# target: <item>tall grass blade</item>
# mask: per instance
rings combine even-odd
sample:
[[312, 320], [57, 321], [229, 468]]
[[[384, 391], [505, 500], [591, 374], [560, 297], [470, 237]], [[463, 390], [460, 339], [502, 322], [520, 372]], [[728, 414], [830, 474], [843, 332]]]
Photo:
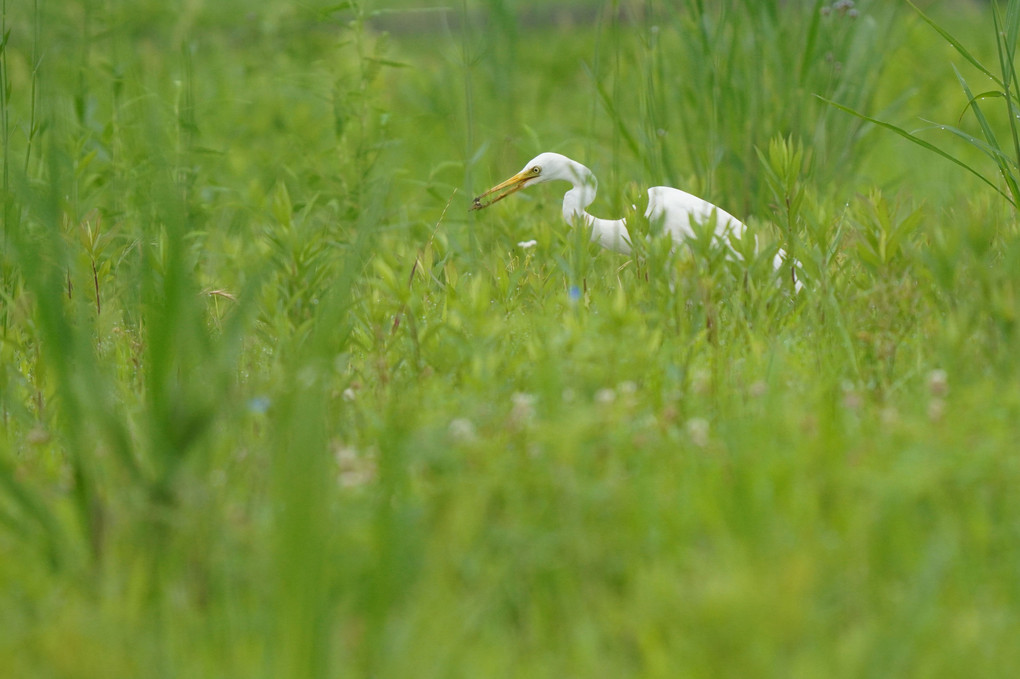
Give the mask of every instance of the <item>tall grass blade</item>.
[[[1011, 1], [1008, 7], [1007, 14], [1008, 25], [1003, 29], [997, 5], [993, 5], [993, 16], [996, 29], [998, 54], [1004, 83], [1003, 91], [1013, 144], [1014, 156], [1020, 160], [1020, 137], [1018, 133], [1015, 109], [1012, 105], [1013, 99], [1017, 97], [1020, 89], [1015, 68], [1015, 55], [1017, 30], [1020, 25], [1020, 11], [1016, 9], [1017, 2]], [[1015, 190], [1013, 195], [1018, 195]]]
[[815, 0], [808, 29], [804, 43], [804, 48], [801, 54], [800, 63], [798, 70], [798, 82], [804, 84], [810, 67], [815, 57], [816, 44], [819, 38], [819, 33], [822, 16], [821, 8], [826, 0]]
[[[1016, 52], [1016, 48], [1020, 34], [1020, 3], [1015, 0], [1009, 0], [1007, 7], [1005, 21], [1005, 29], [1003, 33], [1009, 57], [1009, 62], [1011, 65]], [[1015, 69], [1011, 67], [1009, 70], [1015, 78]]]
[[989, 77], [1001, 87], [1003, 84], [1002, 80], [986, 67], [964, 47], [961, 41], [956, 38], [936, 22], [927, 15], [910, 0], [906, 0], [908, 4], [919, 14], [924, 21], [949, 42], [952, 47], [971, 64], [983, 73]]
[[932, 129], [937, 129], [951, 133], [965, 141], [969, 144], [983, 152], [998, 165], [1018, 167], [1016, 160], [1010, 156], [1000, 148], [993, 146], [986, 142], [957, 127], [923, 119], [924, 123], [929, 123]]
[[604, 83], [594, 74], [589, 66], [585, 65], [585, 71], [593, 84], [599, 97], [617, 132], [625, 142], [629, 151], [637, 157], [641, 157], [644, 155], [640, 146], [631, 132], [630, 127], [614, 102], [613, 96], [607, 89]]
[[[998, 168], [1001, 176], [1013, 197], [1014, 205], [1020, 200], [1020, 188], [1018, 188], [1016, 180], [1009, 168], [1009, 164], [1002, 159], [1004, 155], [1001, 151], [1001, 146], [988, 121], [965, 80], [954, 65], [953, 68], [959, 83], [969, 101], [975, 102], [971, 107], [988, 143], [988, 147], [997, 151], [992, 157]], [[1004, 95], [1008, 100], [1008, 91]]]
[[940, 148], [920, 138], [906, 130], [890, 123], [871, 117], [823, 97], [818, 98], [836, 108], [880, 127], [891, 131], [921, 147], [938, 155], [963, 168], [989, 186], [1015, 206], [1020, 206], [1012, 196], [1004, 192], [992, 181], [971, 166]]
[[[1020, 469], [1010, 454], [1020, 436], [1020, 241], [1013, 207], [924, 144], [929, 141], [1016, 200], [995, 172], [1019, 173], [999, 105], [1017, 108], [1014, 18], [1020, 3], [999, 3], [1001, 89], [902, 4], [879, 0], [686, 0], [682, 2], [457, 0], [450, 12], [371, 11], [367, 0], [327, 0], [327, 11], [283, 0], [192, 2], [185, 13], [158, 1], [82, 3], [2, 0], [4, 133], [13, 212], [0, 296], [0, 576], [0, 675], [15, 677], [229, 677], [665, 676], [684, 657], [684, 677], [832, 676], [835, 657], [847, 675], [968, 674], [995, 677], [1020, 664], [1020, 549], [1008, 518], [1020, 515]], [[627, 214], [635, 246], [629, 256], [599, 249], [583, 224], [565, 225], [558, 208], [566, 183], [538, 184], [470, 217], [458, 187], [480, 177], [482, 154], [500, 179], [538, 150], [559, 150], [594, 167], [605, 189], [590, 211], [604, 218]], [[709, 219], [680, 247], [641, 217], [646, 185], [662, 182], [710, 199], [748, 224], [747, 236], [718, 242]], [[948, 53], [975, 89], [956, 127], [914, 129], [889, 92], [935, 107], [966, 100], [955, 78], [921, 78], [891, 53], [922, 63]], [[990, 28], [985, 1], [961, 10], [946, 27], [959, 38]], [[802, 263], [804, 289], [796, 294], [772, 269], [780, 246]], [[38, 109], [28, 91], [39, 63]], [[990, 43], [971, 54], [993, 65]], [[899, 123], [893, 129], [845, 108]]]
[[23, 540], [40, 548], [50, 566], [57, 569], [66, 561], [67, 548], [63, 529], [58, 518], [35, 489], [18, 480], [14, 466], [0, 457], [0, 491], [19, 510], [16, 514], [9, 512], [5, 507], [0, 507], [0, 519]]

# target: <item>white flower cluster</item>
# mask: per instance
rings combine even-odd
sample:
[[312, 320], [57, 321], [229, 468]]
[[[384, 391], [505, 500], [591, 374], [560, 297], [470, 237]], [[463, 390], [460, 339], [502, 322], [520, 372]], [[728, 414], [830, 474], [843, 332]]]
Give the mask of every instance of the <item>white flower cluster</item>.
[[823, 6], [820, 10], [823, 16], [828, 16], [832, 14], [838, 14], [852, 19], [858, 16], [858, 11], [854, 6], [853, 0], [838, 0], [831, 5]]

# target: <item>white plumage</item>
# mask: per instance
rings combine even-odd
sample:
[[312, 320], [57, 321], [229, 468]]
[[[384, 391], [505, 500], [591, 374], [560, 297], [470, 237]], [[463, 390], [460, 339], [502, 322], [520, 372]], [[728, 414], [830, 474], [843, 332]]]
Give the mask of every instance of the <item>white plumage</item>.
[[[609, 220], [596, 217], [587, 212], [587, 207], [594, 201], [597, 191], [597, 179], [587, 167], [561, 154], [546, 152], [535, 157], [518, 173], [474, 198], [472, 209], [482, 209], [519, 190], [548, 181], [561, 180], [569, 182], [573, 187], [564, 194], [562, 208], [564, 218], [570, 225], [582, 220], [591, 230], [591, 240], [610, 250], [625, 254], [631, 253], [631, 237], [627, 229], [626, 219]], [[715, 235], [726, 248], [731, 258], [742, 259], [729, 242], [731, 238], [743, 238], [748, 228], [744, 224], [726, 211], [696, 196], [675, 188], [659, 186], [648, 188], [648, 205], [644, 216], [653, 224], [660, 225], [678, 245], [696, 236], [691, 223], [704, 224], [715, 218]], [[779, 250], [773, 261], [774, 268], [779, 270], [788, 259], [784, 250]], [[800, 281], [795, 279], [796, 290], [802, 287]], [[497, 194], [486, 203], [482, 199]]]

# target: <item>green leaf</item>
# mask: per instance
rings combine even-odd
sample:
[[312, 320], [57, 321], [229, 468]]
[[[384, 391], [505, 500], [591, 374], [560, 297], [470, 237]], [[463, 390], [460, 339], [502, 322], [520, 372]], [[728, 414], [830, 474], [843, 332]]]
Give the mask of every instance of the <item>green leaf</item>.
[[953, 126], [937, 123], [925, 120], [924, 122], [930, 123], [933, 128], [952, 133], [980, 150], [987, 155], [998, 164], [1007, 163], [1017, 167], [1016, 161], [1001, 150], [992, 146], [968, 133], [960, 129]]
[[601, 80], [595, 76], [589, 67], [585, 64], [585, 70], [594, 84], [597, 92], [606, 110], [621, 136], [633, 154], [637, 157], [643, 157], [644, 155], [641, 151], [637, 142], [623, 121], [622, 117], [616, 109], [610, 96]]
[[[1010, 87], [1014, 87], [1014, 95], [1019, 85], [1014, 65], [1017, 27], [1016, 23], [1020, 16], [1016, 11], [1016, 1], [1010, 3], [1007, 17], [1007, 21], [1010, 25], [1004, 30], [1001, 24], [1001, 19], [997, 5], [993, 5], [993, 16], [996, 28], [998, 54], [1004, 82], [1004, 95], [1007, 101], [1007, 110], [1009, 114], [1010, 128], [1013, 144], [1013, 151], [1016, 157], [1020, 159], [1020, 136], [1017, 129], [1017, 122], [1013, 115], [1009, 104], [1010, 98]], [[1015, 196], [1020, 196], [1020, 190], [1017, 186], [1016, 179], [1010, 174], [1008, 178], [1011, 190]]]
[[347, 1], [341, 2], [325, 7], [320, 10], [320, 13], [324, 15], [329, 14], [350, 10], [355, 8], [355, 3], [349, 0]]
[[412, 65], [408, 63], [394, 60], [376, 57], [366, 57], [365, 61], [371, 62], [381, 66], [397, 68], [410, 68]]
[[280, 224], [289, 228], [292, 224], [292, 214], [293, 212], [291, 200], [285, 183], [281, 180], [277, 185], [273, 195], [272, 204], [272, 212], [274, 216]]
[[1020, 207], [1016, 199], [1004, 192], [993, 182], [971, 166], [932, 144], [893, 124], [870, 117], [819, 95], [814, 95], [822, 101], [840, 110], [860, 118], [880, 127], [891, 131], [909, 140], [917, 145], [938, 155], [963, 168], [991, 187], [1016, 207]]
[[1005, 94], [1001, 91], [997, 90], [992, 90], [973, 95], [968, 101], [958, 120], [962, 122], [963, 117], [970, 108], [976, 104], [980, 100], [998, 98], [1004, 98]]
[[977, 68], [995, 81], [998, 85], [1003, 86], [1003, 82], [981, 63], [963, 46], [961, 42], [940, 26], [923, 12], [909, 0], [907, 2], [921, 17], [926, 22], [953, 46], [959, 54]]
[[[1017, 185], [1016, 179], [1010, 171], [1007, 163], [1002, 160], [1004, 155], [992, 129], [981, 109], [975, 102], [972, 108], [990, 146], [999, 152], [992, 157], [998, 166], [1003, 179], [1006, 183], [1014, 199], [1014, 204], [1020, 200], [1020, 189]], [[962, 75], [954, 65], [953, 69], [961, 86], [969, 100], [975, 99]]]

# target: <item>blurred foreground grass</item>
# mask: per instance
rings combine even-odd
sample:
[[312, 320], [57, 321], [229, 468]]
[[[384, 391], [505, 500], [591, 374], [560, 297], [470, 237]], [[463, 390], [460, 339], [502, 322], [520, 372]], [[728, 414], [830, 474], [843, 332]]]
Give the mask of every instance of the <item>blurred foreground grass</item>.
[[[261, 676], [1009, 676], [1020, 659], [1020, 498], [1019, 241], [1015, 213], [988, 188], [820, 102], [816, 94], [920, 128], [918, 116], [954, 119], [966, 108], [949, 65], [954, 53], [924, 23], [883, 3], [856, 3], [856, 18], [822, 3], [592, 3], [572, 27], [528, 25], [510, 2], [468, 3], [452, 10], [461, 31], [383, 35], [385, 8], [414, 23], [404, 5], [66, 2], [5, 3], [2, 62], [3, 214], [0, 296], [0, 665], [14, 677]], [[639, 261], [600, 251], [561, 223], [555, 185], [468, 215], [469, 198], [541, 150], [559, 150], [589, 164], [604, 182], [594, 213], [612, 217], [651, 184], [682, 185], [747, 218], [767, 247], [793, 247], [808, 272], [808, 290], [793, 297], [771, 278], [767, 252], [737, 267], [706, 247], [676, 258], [653, 241]], [[991, 25], [983, 4], [955, 10], [953, 31], [979, 45]]]

